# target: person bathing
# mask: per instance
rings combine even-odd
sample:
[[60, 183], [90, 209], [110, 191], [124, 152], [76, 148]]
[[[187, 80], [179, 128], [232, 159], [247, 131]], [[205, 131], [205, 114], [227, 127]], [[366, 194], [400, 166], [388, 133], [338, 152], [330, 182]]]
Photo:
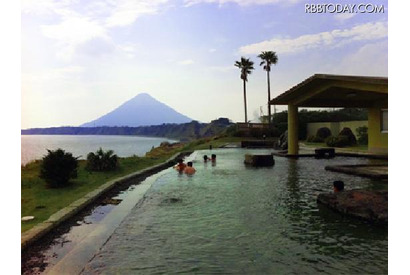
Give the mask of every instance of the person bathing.
[[194, 167], [193, 168], [193, 164], [192, 162], [188, 162], [186, 168], [185, 166], [184, 172], [185, 174], [190, 175], [194, 174], [196, 171]]

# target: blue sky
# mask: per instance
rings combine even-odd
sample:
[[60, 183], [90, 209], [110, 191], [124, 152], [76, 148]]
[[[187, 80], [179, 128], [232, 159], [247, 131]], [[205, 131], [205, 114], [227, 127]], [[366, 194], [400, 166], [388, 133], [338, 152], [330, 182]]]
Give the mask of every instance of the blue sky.
[[[233, 64], [243, 56], [255, 61], [255, 69], [248, 79], [248, 117], [253, 119], [259, 115], [261, 105], [265, 115], [267, 99], [266, 74], [259, 65], [260, 61], [257, 56], [263, 49], [277, 52], [280, 61], [271, 71], [272, 98], [276, 96], [308, 77], [316, 73], [387, 76], [388, 72], [388, 8], [387, 1], [370, 1], [365, 4], [383, 6], [384, 13], [357, 12], [331, 13], [331, 9], [326, 13], [306, 13], [305, 4], [324, 3], [319, 1], [279, 0], [190, 0], [114, 1], [39, 0], [35, 1], [22, 1], [21, 17], [22, 65], [21, 86], [22, 128], [76, 125], [98, 118], [139, 93], [146, 92], [180, 112], [203, 123], [219, 117], [227, 117], [237, 122], [244, 119], [242, 83], [239, 71]], [[332, 1], [331, 4], [360, 4], [364, 1]]]

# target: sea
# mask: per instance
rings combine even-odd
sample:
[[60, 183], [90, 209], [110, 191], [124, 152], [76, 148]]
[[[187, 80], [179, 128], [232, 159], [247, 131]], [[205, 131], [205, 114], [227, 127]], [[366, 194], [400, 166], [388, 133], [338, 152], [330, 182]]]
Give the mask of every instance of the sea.
[[172, 143], [177, 141], [172, 139], [152, 137], [132, 136], [110, 135], [21, 135], [21, 164], [24, 165], [37, 159], [41, 159], [47, 154], [47, 150], [55, 150], [59, 148], [71, 153], [80, 159], [86, 159], [87, 154], [90, 152], [94, 152], [101, 148], [105, 151], [108, 150], [112, 150], [120, 157], [127, 157], [135, 155], [139, 156], [143, 156], [154, 147], [159, 146], [161, 142], [166, 141]]

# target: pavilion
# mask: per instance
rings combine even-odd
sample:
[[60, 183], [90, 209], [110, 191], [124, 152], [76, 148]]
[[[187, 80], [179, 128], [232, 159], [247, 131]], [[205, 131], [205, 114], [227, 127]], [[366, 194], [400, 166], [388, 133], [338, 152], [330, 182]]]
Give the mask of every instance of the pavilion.
[[298, 155], [299, 150], [298, 141], [298, 107], [317, 107], [330, 108], [345, 107], [368, 108], [368, 149], [369, 153], [380, 154], [387, 154], [388, 150], [388, 135], [387, 131], [388, 121], [388, 77], [353, 76], [339, 75], [319, 74], [315, 74], [270, 101], [270, 105], [288, 105], [288, 155]]

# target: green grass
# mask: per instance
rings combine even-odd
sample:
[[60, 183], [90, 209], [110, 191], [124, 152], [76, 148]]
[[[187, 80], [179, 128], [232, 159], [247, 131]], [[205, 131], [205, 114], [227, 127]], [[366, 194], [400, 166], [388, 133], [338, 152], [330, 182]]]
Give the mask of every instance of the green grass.
[[141, 157], [119, 158], [119, 167], [117, 170], [108, 172], [89, 172], [85, 170], [85, 160], [79, 161], [78, 177], [70, 182], [69, 186], [62, 188], [47, 188], [45, 182], [39, 176], [41, 161], [32, 162], [21, 168], [21, 216], [35, 216], [35, 220], [22, 222], [21, 227], [21, 231], [23, 232], [31, 228], [35, 225], [48, 219], [51, 215], [92, 191], [109, 180], [123, 176], [163, 162], [175, 153], [173, 150], [155, 158]]

